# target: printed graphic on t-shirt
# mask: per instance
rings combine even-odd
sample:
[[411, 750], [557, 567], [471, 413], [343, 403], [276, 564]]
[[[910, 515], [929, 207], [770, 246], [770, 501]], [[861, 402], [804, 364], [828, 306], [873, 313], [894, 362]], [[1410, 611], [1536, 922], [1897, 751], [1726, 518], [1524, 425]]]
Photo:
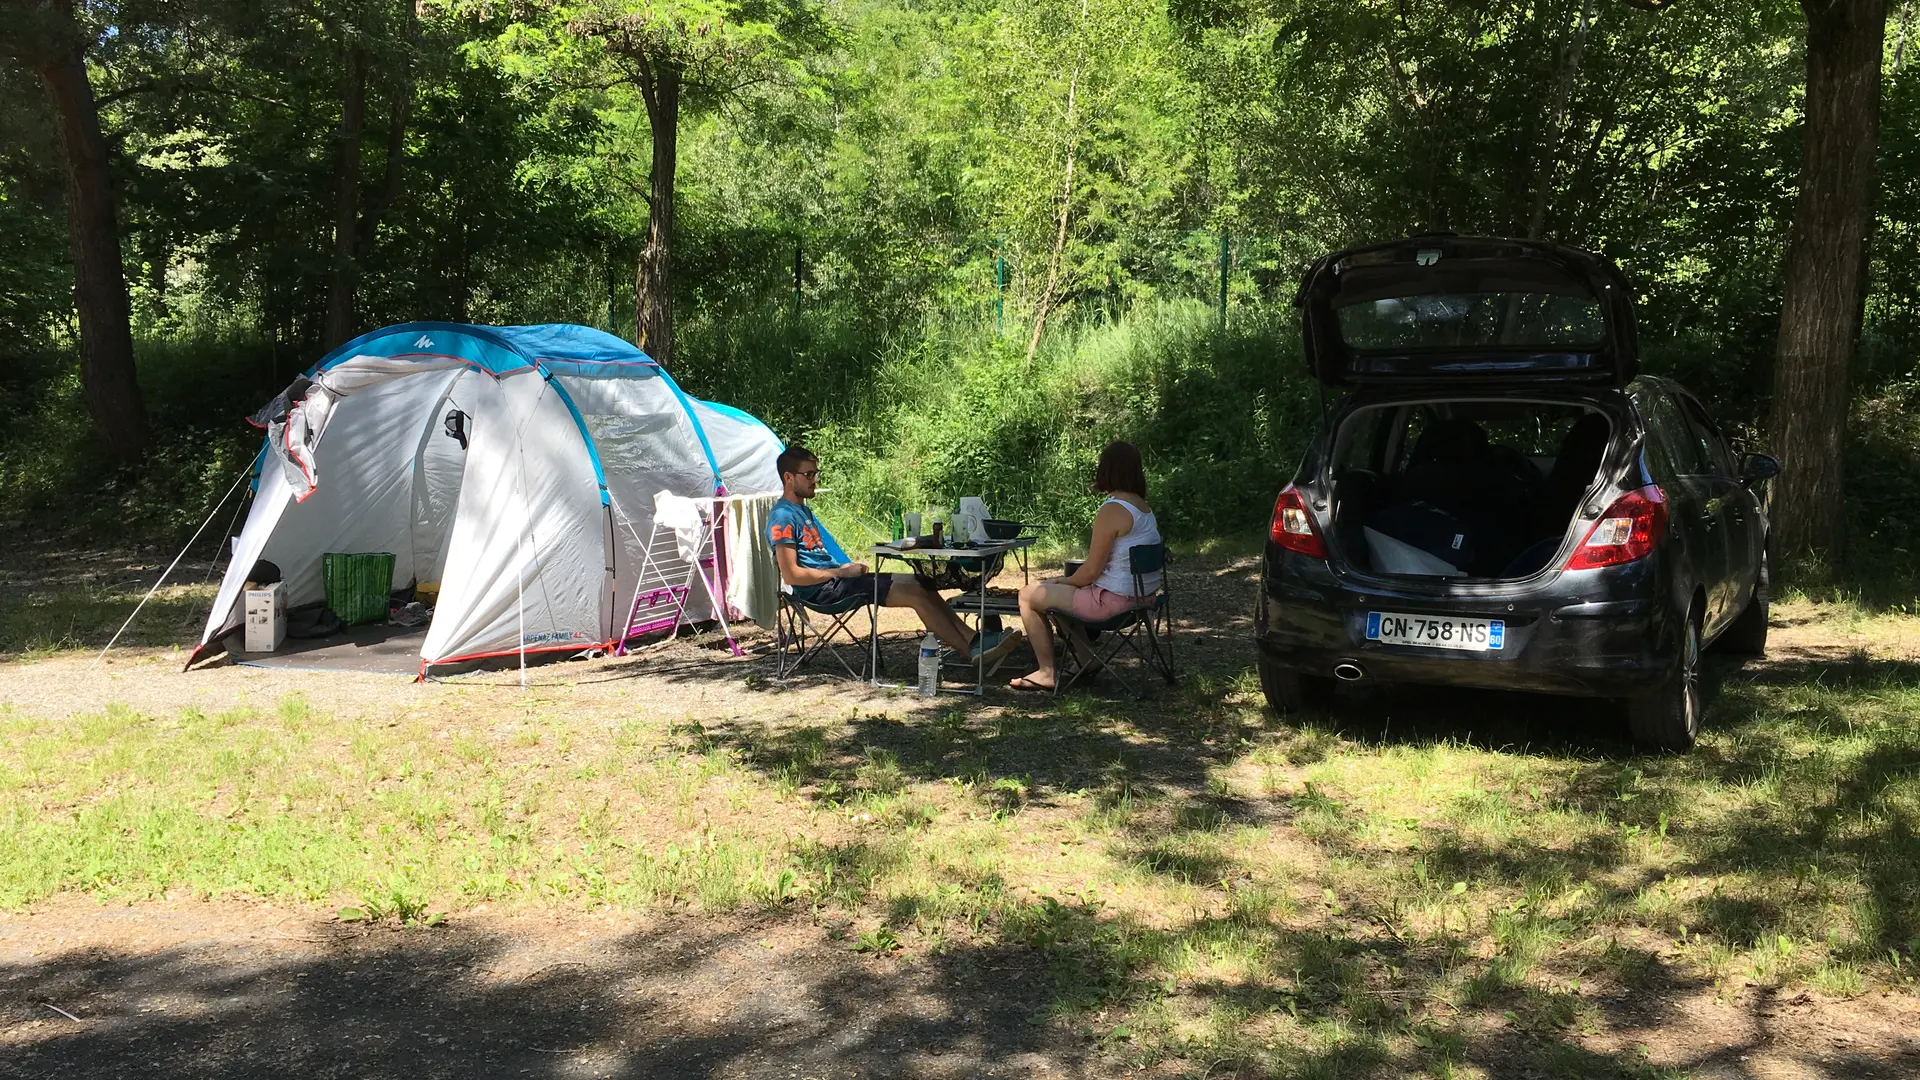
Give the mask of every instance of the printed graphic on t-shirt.
[[809, 509], [801, 505], [782, 500], [777, 502], [769, 515], [768, 524], [769, 541], [773, 545], [787, 544], [797, 548], [797, 560], [800, 566], [811, 568], [830, 568], [838, 564], [827, 551], [817, 521]]

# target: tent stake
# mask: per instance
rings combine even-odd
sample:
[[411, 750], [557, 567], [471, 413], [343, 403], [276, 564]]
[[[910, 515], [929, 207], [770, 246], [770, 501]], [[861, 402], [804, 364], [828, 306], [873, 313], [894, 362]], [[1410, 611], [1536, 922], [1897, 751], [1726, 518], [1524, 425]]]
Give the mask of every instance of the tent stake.
[[226, 502], [252, 473], [254, 462], [250, 460], [240, 476], [221, 499], [214, 506], [207, 517], [180, 552], [163, 572], [101, 652], [89, 666], [90, 671], [98, 665], [165, 580], [177, 566]]

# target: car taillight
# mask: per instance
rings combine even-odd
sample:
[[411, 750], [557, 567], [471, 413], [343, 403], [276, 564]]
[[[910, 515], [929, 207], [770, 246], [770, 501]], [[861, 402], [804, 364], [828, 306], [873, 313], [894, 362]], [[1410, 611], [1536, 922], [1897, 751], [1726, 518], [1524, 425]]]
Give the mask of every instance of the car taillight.
[[1656, 485], [1649, 486], [1622, 494], [1608, 508], [1567, 562], [1565, 570], [1580, 570], [1625, 564], [1646, 556], [1666, 537], [1668, 522], [1668, 511], [1663, 490]]
[[1284, 548], [1309, 557], [1323, 559], [1327, 558], [1327, 550], [1309, 514], [1303, 498], [1294, 486], [1289, 485], [1276, 500], [1270, 525], [1270, 539]]

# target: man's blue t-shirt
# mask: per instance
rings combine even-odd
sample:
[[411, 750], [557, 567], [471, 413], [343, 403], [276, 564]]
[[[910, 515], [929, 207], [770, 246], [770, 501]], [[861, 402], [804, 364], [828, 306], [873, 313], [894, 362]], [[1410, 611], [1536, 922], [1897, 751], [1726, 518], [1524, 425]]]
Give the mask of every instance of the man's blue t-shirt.
[[[769, 541], [771, 545], [778, 546], [783, 544], [795, 546], [798, 565], [812, 569], [829, 569], [841, 565], [826, 549], [817, 520], [808, 506], [782, 498], [775, 503], [768, 516]], [[805, 597], [820, 586], [794, 586], [795, 593]]]

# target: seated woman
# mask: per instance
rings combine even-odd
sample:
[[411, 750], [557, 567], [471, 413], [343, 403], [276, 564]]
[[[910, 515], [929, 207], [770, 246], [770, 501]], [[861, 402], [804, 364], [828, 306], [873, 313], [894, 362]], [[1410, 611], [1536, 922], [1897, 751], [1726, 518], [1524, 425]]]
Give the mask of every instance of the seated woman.
[[[1136, 545], [1161, 543], [1161, 536], [1146, 497], [1146, 480], [1139, 450], [1130, 443], [1115, 441], [1100, 454], [1092, 487], [1108, 496], [1093, 519], [1088, 559], [1071, 576], [1032, 583], [1020, 591], [1019, 603], [1027, 640], [1031, 643], [1038, 665], [1033, 672], [1010, 682], [1012, 689], [1051, 691], [1057, 684], [1056, 658], [1047, 613], [1062, 611], [1085, 623], [1108, 620], [1147, 602], [1159, 587], [1159, 573], [1148, 575], [1139, 583], [1145, 595], [1137, 595], [1128, 552]], [[1069, 641], [1083, 666], [1094, 661], [1093, 649], [1077, 624], [1070, 628]]]

